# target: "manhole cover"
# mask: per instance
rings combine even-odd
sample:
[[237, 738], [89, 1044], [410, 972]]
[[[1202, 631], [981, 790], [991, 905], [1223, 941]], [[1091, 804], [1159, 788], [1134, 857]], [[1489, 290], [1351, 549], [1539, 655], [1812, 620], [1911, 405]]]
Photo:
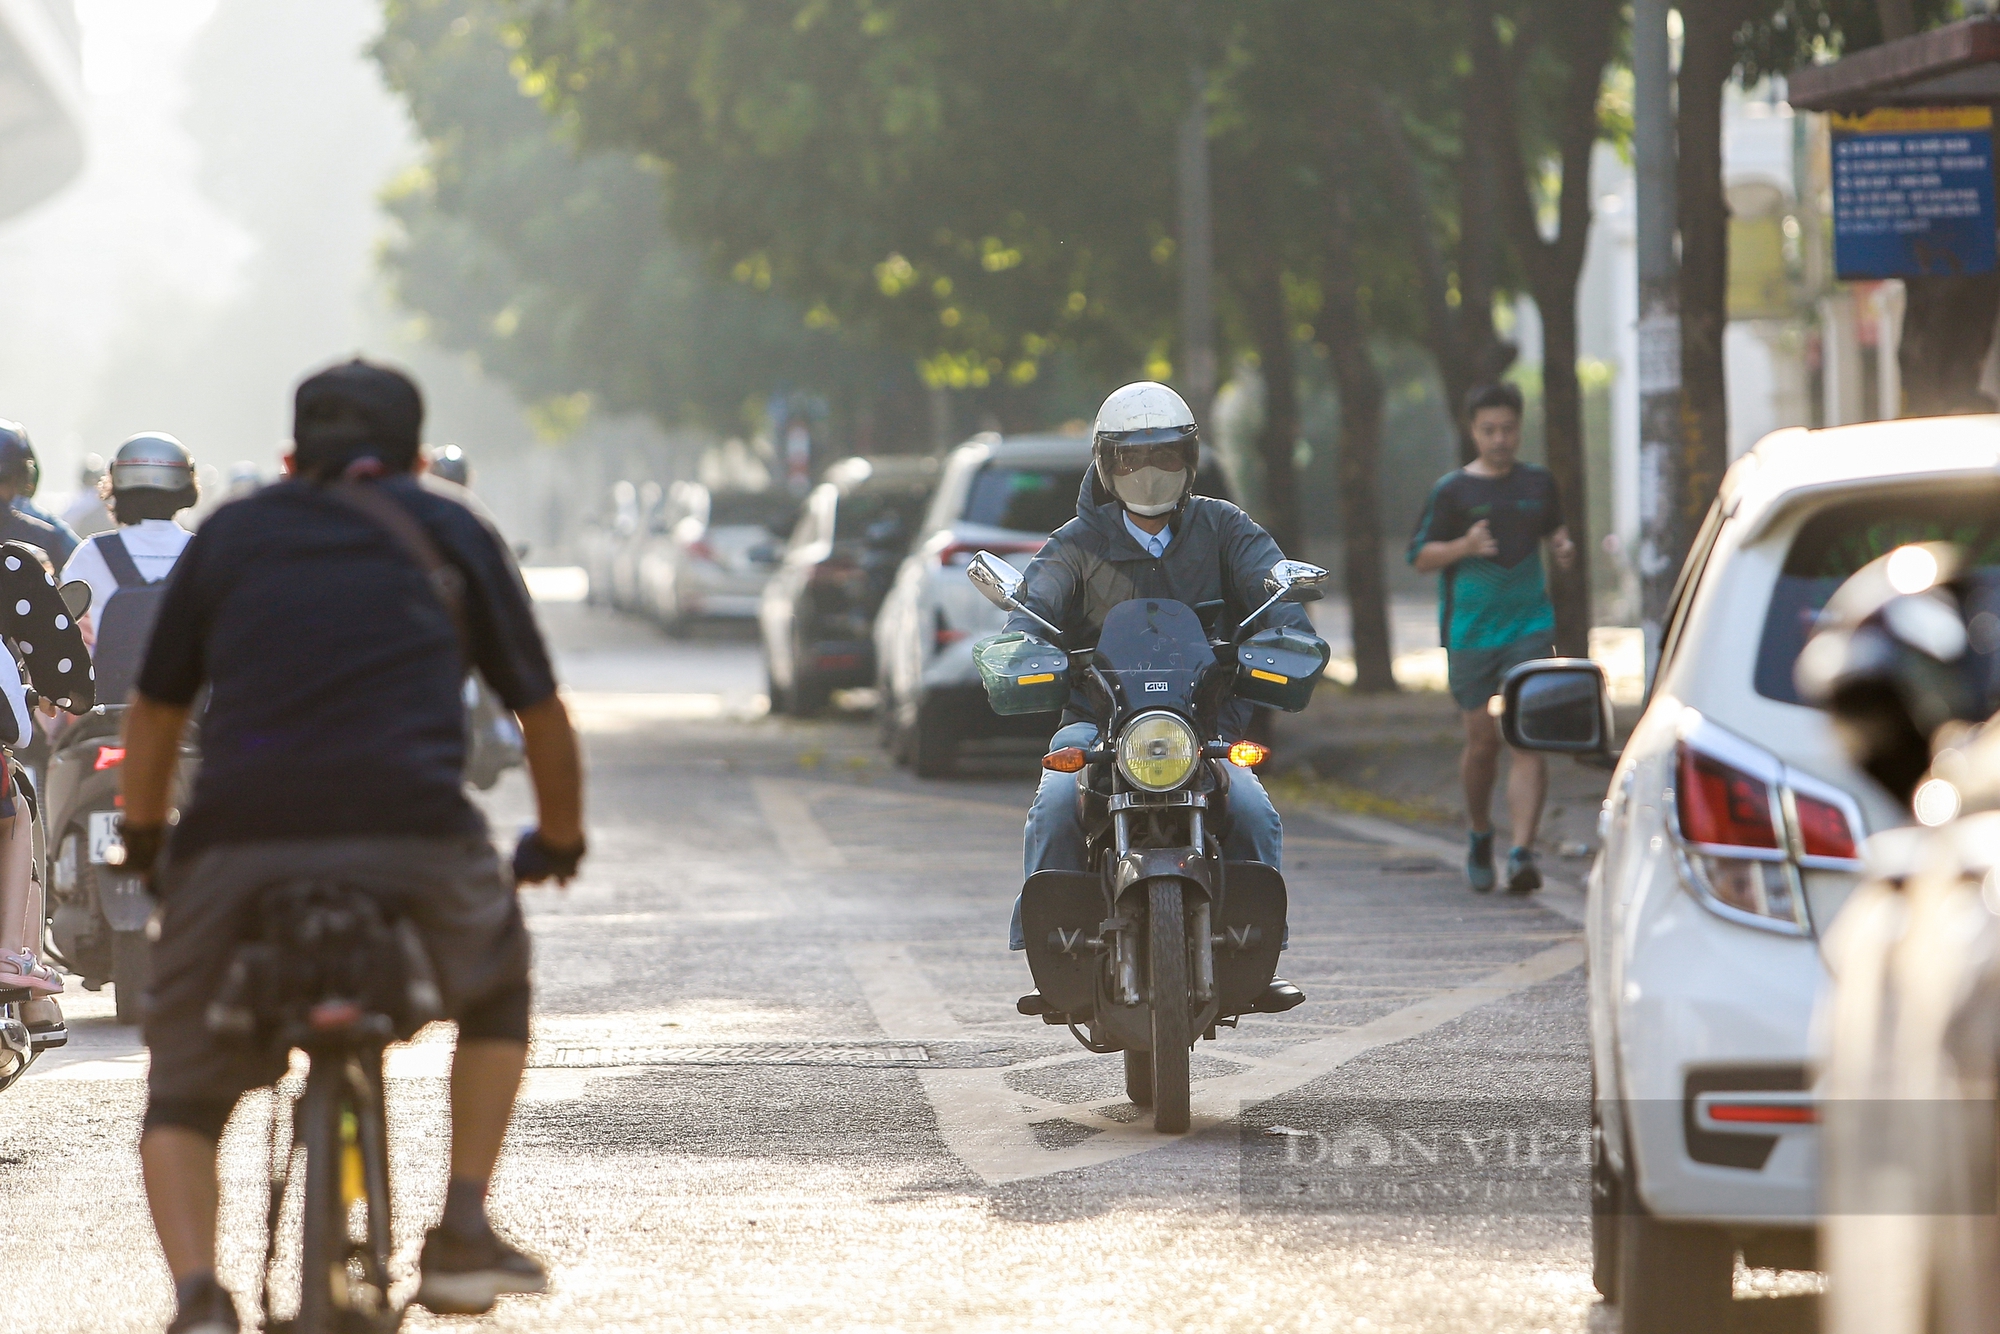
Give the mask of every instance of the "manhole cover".
[[733, 1046], [655, 1046], [647, 1047], [565, 1046], [537, 1049], [531, 1064], [538, 1068], [595, 1068], [678, 1065], [767, 1065], [887, 1067], [921, 1064], [930, 1060], [925, 1047], [915, 1045], [803, 1044], [780, 1045], [752, 1044]]

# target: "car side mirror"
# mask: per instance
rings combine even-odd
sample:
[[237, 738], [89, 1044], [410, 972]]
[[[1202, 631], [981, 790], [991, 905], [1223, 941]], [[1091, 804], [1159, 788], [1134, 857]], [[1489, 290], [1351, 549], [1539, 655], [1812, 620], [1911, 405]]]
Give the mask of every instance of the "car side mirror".
[[88, 612], [92, 602], [92, 589], [88, 583], [80, 580], [75, 580], [64, 584], [59, 588], [59, 593], [72, 618], [80, 618]]
[[1527, 661], [1511, 669], [1502, 681], [1499, 699], [1502, 734], [1508, 745], [1519, 750], [1569, 754], [1604, 759], [1610, 756], [1614, 725], [1603, 668], [1590, 659], [1552, 658]]
[[1287, 559], [1276, 563], [1265, 579], [1265, 590], [1267, 594], [1289, 603], [1303, 603], [1320, 599], [1323, 595], [1323, 586], [1329, 577], [1329, 571], [1306, 562]]

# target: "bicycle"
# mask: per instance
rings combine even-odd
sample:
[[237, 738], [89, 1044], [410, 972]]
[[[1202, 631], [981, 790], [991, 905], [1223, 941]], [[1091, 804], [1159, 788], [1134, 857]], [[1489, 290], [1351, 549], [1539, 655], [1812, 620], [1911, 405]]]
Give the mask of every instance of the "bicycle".
[[[441, 1000], [428, 958], [411, 923], [362, 890], [304, 881], [267, 890], [258, 905], [260, 936], [240, 948], [207, 1019], [213, 1031], [305, 1055], [308, 1067], [302, 1090], [295, 1098], [273, 1089], [265, 1254], [256, 1295], [263, 1329], [290, 1334], [391, 1334], [404, 1315], [393, 1294], [389, 1263], [393, 1248], [388, 1142], [383, 1082], [384, 1050], [442, 1014]], [[274, 1319], [273, 1293], [285, 1203], [299, 1156], [304, 1155], [298, 1302], [291, 1320]], [[289, 1141], [279, 1138], [288, 1100], [291, 1113]]]

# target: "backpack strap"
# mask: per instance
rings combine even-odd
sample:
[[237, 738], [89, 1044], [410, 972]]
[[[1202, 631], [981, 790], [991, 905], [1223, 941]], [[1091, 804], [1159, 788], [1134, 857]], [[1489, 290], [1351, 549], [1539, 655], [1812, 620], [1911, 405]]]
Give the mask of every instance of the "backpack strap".
[[408, 508], [374, 483], [344, 479], [324, 486], [325, 494], [372, 521], [379, 528], [385, 531], [424, 572], [426, 580], [449, 616], [463, 661], [470, 662], [466, 609], [466, 580], [460, 568], [445, 557], [423, 524]]
[[100, 555], [121, 589], [143, 586], [149, 582], [138, 569], [120, 534], [115, 532], [102, 535], [95, 542]]

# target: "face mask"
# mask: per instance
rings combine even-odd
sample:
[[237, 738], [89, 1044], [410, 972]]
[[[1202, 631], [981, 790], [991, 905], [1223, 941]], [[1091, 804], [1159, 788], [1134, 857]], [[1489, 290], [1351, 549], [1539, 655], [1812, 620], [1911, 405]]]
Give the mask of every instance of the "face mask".
[[1186, 473], [1181, 468], [1170, 471], [1148, 466], [1140, 468], [1130, 473], [1113, 475], [1113, 492], [1129, 511], [1142, 516], [1151, 517], [1168, 512], [1177, 505], [1185, 485]]

